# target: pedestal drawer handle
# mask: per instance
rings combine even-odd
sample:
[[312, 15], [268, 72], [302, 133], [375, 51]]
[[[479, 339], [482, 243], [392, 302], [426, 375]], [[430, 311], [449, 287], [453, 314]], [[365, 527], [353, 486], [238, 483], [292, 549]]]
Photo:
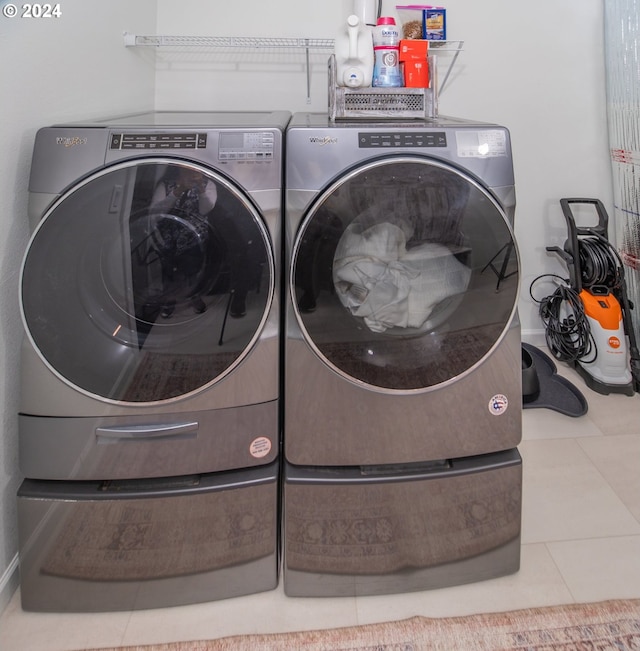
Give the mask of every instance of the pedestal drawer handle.
[[105, 443], [110, 442], [140, 440], [170, 438], [193, 438], [197, 436], [198, 428], [198, 422], [158, 424], [106, 427], [100, 427], [96, 428], [96, 435], [98, 439], [104, 439]]

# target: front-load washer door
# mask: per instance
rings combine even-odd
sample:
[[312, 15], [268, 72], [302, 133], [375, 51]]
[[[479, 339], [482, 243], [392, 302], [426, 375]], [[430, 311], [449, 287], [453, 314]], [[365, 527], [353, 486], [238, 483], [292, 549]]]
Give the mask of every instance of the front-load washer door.
[[275, 268], [268, 232], [250, 197], [222, 175], [193, 163], [158, 158], [130, 161], [100, 171], [73, 186], [47, 211], [32, 237], [22, 267], [21, 302], [24, 325], [31, 342], [49, 368], [63, 380], [80, 391], [106, 401], [137, 403], [164, 401], [190, 394], [225, 377], [243, 360], [259, 337], [273, 300]]
[[392, 156], [373, 160], [342, 175], [319, 196], [304, 217], [293, 242], [289, 291], [296, 322], [303, 338], [323, 363], [346, 381], [374, 391], [400, 393], [426, 392], [459, 380], [483, 362], [500, 341], [514, 319], [518, 295], [518, 260], [513, 231], [503, 208], [486, 187], [457, 167], [422, 157]]

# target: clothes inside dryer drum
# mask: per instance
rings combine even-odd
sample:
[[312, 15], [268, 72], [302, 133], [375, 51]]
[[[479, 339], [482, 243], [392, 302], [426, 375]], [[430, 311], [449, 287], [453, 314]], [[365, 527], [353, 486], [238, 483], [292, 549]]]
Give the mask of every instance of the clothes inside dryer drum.
[[[346, 379], [375, 388], [401, 391], [428, 390], [469, 372], [487, 357], [512, 325], [518, 298], [518, 281], [506, 283], [496, 292], [494, 275], [483, 272], [488, 262], [507, 245], [516, 245], [508, 217], [496, 199], [472, 177], [454, 167], [429, 159], [389, 156], [350, 171], [329, 185], [307, 212], [296, 235], [292, 255], [291, 295], [303, 337], [320, 359]], [[517, 252], [510, 261], [509, 271], [517, 274]]]
[[355, 316], [363, 317], [365, 324], [374, 332], [382, 332], [393, 327], [421, 328], [427, 320], [435, 306], [442, 300], [463, 292], [468, 286], [471, 270], [456, 260], [452, 253], [444, 246], [429, 242], [407, 249], [407, 239], [413, 235], [413, 228], [407, 223], [404, 228], [385, 221], [364, 230], [355, 222], [347, 228], [338, 245], [334, 260], [334, 280], [340, 300]]
[[[21, 294], [25, 327], [40, 355], [54, 372], [72, 385], [95, 396], [122, 402], [150, 402], [174, 398], [197, 390], [228, 374], [247, 354], [263, 328], [274, 293], [274, 264], [267, 232], [251, 200], [220, 175], [200, 166], [161, 159], [124, 163], [99, 172], [64, 194], [44, 216], [30, 242], [23, 267]], [[234, 300], [245, 310], [231, 319]]]

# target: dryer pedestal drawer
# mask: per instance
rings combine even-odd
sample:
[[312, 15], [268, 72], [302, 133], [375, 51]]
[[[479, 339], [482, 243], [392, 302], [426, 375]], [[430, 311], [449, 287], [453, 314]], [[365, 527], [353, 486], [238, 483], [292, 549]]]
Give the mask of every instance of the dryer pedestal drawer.
[[25, 480], [18, 492], [21, 594], [23, 609], [31, 611], [64, 612], [99, 612], [167, 607], [216, 600], [274, 589], [277, 584], [277, 535], [278, 467], [277, 463], [259, 468], [235, 472], [145, 480], [106, 482], [60, 482]]
[[284, 587], [288, 596], [355, 596], [408, 592], [468, 583], [514, 573], [519, 569], [520, 550], [522, 467], [517, 449], [478, 457], [399, 467], [387, 467], [315, 469], [286, 466], [284, 489]]

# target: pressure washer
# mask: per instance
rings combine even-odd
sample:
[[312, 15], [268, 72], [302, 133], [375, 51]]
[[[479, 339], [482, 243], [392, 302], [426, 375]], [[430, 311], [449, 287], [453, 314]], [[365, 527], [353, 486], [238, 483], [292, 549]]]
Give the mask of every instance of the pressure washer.
[[[568, 282], [559, 278], [558, 289], [550, 296], [540, 302], [540, 315], [545, 325], [545, 334], [548, 347], [556, 358], [572, 364], [591, 389], [602, 394], [618, 393], [631, 396], [640, 391], [640, 356], [631, 320], [633, 306], [628, 297], [622, 260], [608, 238], [608, 214], [599, 199], [567, 198], [559, 200], [567, 224], [568, 236], [563, 249], [559, 247], [546, 247], [547, 251], [557, 253], [566, 264], [569, 272]], [[584, 204], [594, 207], [598, 217], [597, 226], [577, 226], [572, 207], [576, 204]]]

